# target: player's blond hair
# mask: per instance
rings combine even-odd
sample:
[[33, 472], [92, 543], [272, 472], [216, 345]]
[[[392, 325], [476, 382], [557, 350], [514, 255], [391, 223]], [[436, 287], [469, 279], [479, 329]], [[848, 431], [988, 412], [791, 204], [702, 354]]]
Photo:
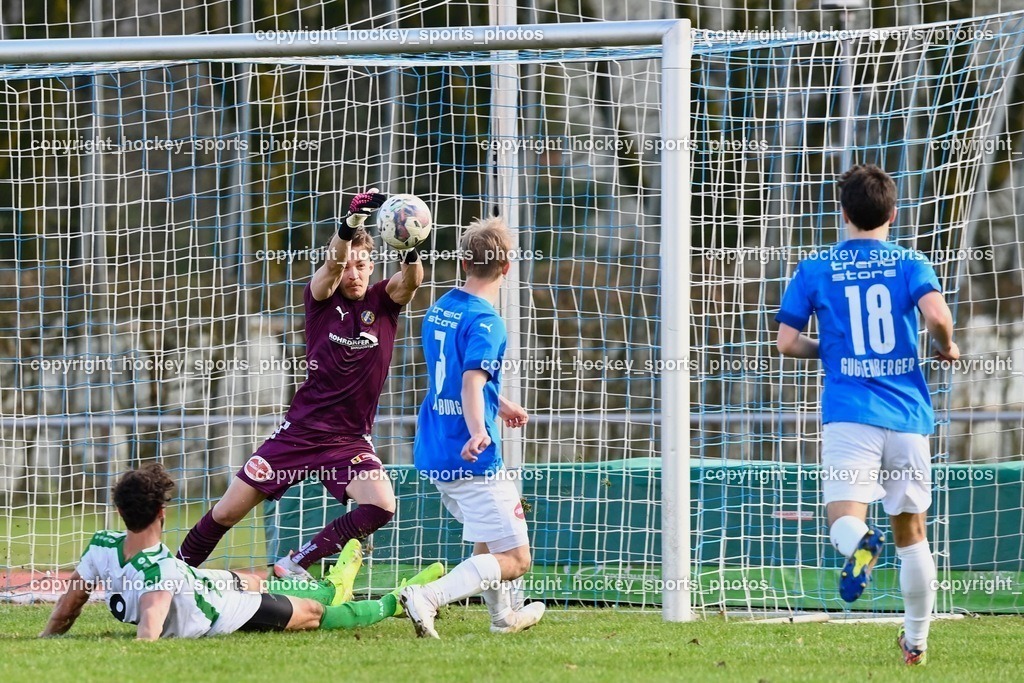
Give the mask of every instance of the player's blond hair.
[[459, 244], [466, 274], [488, 280], [495, 280], [500, 276], [513, 255], [515, 246], [507, 225], [503, 219], [496, 217], [489, 217], [475, 220], [466, 229]]
[[375, 242], [373, 236], [368, 233], [364, 228], [360, 228], [355, 231], [350, 244], [350, 258], [354, 257], [358, 260], [372, 260], [372, 253], [375, 247]]

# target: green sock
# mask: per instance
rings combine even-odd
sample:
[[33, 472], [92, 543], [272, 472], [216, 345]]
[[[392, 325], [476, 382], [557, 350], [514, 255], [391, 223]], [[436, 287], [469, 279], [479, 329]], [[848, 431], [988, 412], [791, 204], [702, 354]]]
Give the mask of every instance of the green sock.
[[347, 602], [337, 606], [326, 606], [319, 628], [326, 630], [341, 629], [350, 629], [368, 626], [376, 623], [394, 615], [397, 603], [396, 599], [393, 595], [387, 594], [380, 600], [368, 600]]
[[311, 599], [326, 606], [330, 605], [335, 596], [336, 588], [332, 583], [326, 581], [320, 582], [314, 580], [292, 579], [284, 579], [270, 578], [266, 583], [268, 593]]
[[385, 605], [386, 616], [390, 617], [395, 615], [397, 611], [398, 597], [393, 593], [388, 593], [381, 598], [381, 602]]

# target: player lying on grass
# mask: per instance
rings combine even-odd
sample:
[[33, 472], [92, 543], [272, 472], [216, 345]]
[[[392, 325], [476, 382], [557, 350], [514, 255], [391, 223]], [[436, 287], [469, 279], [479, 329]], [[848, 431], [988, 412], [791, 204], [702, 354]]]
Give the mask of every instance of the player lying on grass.
[[[368, 626], [400, 612], [396, 590], [379, 600], [351, 601], [353, 582], [361, 564], [362, 552], [356, 539], [346, 549], [353, 559], [349, 563], [336, 565], [327, 582], [293, 579], [262, 581], [257, 575], [223, 570], [195, 569], [175, 558], [161, 541], [166, 505], [176, 484], [158, 464], [125, 473], [113, 489], [113, 501], [128, 531], [99, 531], [93, 537], [69, 583], [68, 591], [60, 598], [41, 637], [63, 634], [71, 628], [95, 587], [105, 588], [110, 611], [117, 620], [138, 625], [137, 639], [152, 640], [162, 637], [194, 637], [219, 635], [240, 631], [347, 629]], [[444, 565], [435, 563], [401, 585], [434, 580], [444, 574]]]
[[[865, 522], [869, 503], [881, 499], [890, 518], [900, 567], [900, 583], [906, 617], [898, 639], [906, 664], [923, 664], [935, 591], [936, 568], [926, 536], [926, 513], [931, 501], [930, 451], [928, 437], [933, 431], [934, 417], [928, 389], [917, 356], [919, 310], [939, 358], [956, 360], [960, 351], [952, 339], [952, 318], [933, 268], [920, 254], [887, 242], [890, 225], [896, 216], [896, 186], [882, 169], [868, 164], [850, 169], [840, 180], [842, 213], [850, 238], [800, 263], [786, 290], [776, 319], [780, 324], [776, 345], [782, 354], [798, 358], [820, 358], [824, 366], [822, 474], [823, 490], [832, 544], [847, 560], [840, 574], [840, 595], [851, 603], [863, 593], [884, 543], [882, 532]], [[812, 314], [816, 315], [819, 332], [817, 341], [801, 334]]]
[[433, 620], [440, 606], [481, 594], [490, 614], [492, 631], [502, 633], [521, 631], [539, 622], [545, 610], [544, 603], [532, 603], [516, 611], [510, 582], [526, 574], [531, 564], [528, 531], [518, 489], [505, 472], [501, 456], [499, 418], [509, 427], [521, 427], [529, 420], [525, 409], [500, 397], [501, 368], [507, 337], [504, 323], [494, 307], [514, 246], [505, 224], [495, 217], [470, 224], [460, 242], [460, 252], [469, 256], [462, 264], [467, 276], [464, 286], [446, 293], [427, 311], [422, 328], [422, 348], [430, 374], [427, 393], [419, 413], [414, 448], [415, 467], [434, 482], [447, 509], [464, 525], [463, 539], [474, 544], [474, 556], [456, 566], [448, 576], [420, 587], [412, 586], [400, 593], [402, 602], [420, 637], [438, 637]]
[[227, 532], [265, 498], [279, 499], [288, 488], [315, 472], [326, 489], [343, 504], [350, 498], [358, 502], [358, 508], [335, 519], [294, 553], [281, 558], [273, 565], [276, 576], [309, 578], [307, 567], [338, 552], [351, 539], [363, 539], [393, 519], [395, 507], [394, 491], [374, 448], [370, 437], [381, 393], [389, 370], [401, 308], [411, 300], [424, 275], [415, 250], [408, 250], [399, 274], [368, 288], [368, 281], [373, 269], [374, 240], [362, 227], [369, 214], [383, 203], [385, 197], [373, 189], [352, 199], [348, 214], [331, 242], [329, 254], [304, 291], [307, 379], [296, 393], [282, 425], [262, 444], [237, 474], [222, 499], [191, 529], [179, 548], [178, 557], [194, 568], [202, 564]]

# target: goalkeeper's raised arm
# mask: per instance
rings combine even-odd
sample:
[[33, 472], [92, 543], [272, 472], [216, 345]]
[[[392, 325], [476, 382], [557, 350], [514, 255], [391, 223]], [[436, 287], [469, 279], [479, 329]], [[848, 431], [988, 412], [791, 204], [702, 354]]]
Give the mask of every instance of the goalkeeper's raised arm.
[[417, 288], [423, 283], [424, 271], [417, 249], [413, 248], [405, 252], [400, 271], [390, 278], [386, 287], [386, 293], [396, 304], [405, 305], [411, 301]]
[[[341, 283], [349, 261], [354, 237], [363, 227], [370, 214], [382, 205], [387, 197], [374, 187], [365, 192], [355, 195], [350, 202], [348, 212], [339, 223], [338, 231], [332, 238], [325, 261], [315, 273], [310, 284], [311, 293], [316, 301], [322, 301], [332, 296]], [[370, 261], [369, 254], [357, 256], [356, 261]]]

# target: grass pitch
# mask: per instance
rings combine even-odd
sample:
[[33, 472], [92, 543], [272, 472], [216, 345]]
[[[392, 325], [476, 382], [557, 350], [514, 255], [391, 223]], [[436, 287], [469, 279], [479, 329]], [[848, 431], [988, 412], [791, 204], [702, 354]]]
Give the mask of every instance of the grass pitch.
[[551, 610], [540, 625], [525, 633], [502, 637], [488, 633], [486, 611], [479, 607], [448, 607], [437, 624], [442, 641], [416, 639], [407, 619], [392, 619], [360, 631], [247, 634], [196, 640], [133, 641], [134, 627], [117, 623], [102, 605], [89, 604], [71, 633], [53, 640], [36, 639], [52, 608], [48, 605], [25, 606], [0, 603], [0, 682], [21, 683], [127, 680], [140, 681], [215, 681], [338, 680], [346, 683], [437, 680], [452, 681], [749, 681], [753, 683], [846, 680], [1006, 681], [1019, 679], [1024, 622], [1020, 617], [990, 617], [933, 623], [928, 665], [923, 668], [905, 668], [894, 643], [896, 628], [893, 624], [830, 624], [756, 625], [714, 618], [687, 624], [666, 624], [657, 613], [624, 612], [608, 609]]

